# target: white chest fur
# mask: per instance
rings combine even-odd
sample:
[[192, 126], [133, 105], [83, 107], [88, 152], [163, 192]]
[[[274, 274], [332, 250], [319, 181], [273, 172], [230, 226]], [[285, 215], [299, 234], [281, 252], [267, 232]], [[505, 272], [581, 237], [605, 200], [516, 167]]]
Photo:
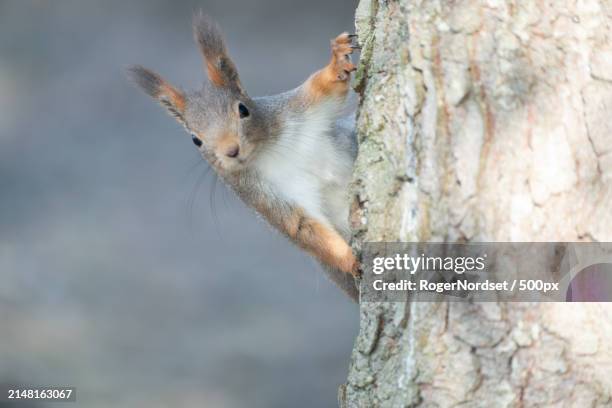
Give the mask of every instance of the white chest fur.
[[337, 116], [337, 107], [324, 104], [308, 111], [296, 118], [288, 118], [286, 126], [279, 139], [275, 144], [265, 149], [255, 164], [263, 180], [271, 189], [275, 195], [291, 204], [302, 208], [306, 214], [328, 225], [333, 226], [345, 235], [348, 229], [348, 208], [347, 187], [350, 177], [352, 164], [349, 153], [341, 151], [332, 134]]

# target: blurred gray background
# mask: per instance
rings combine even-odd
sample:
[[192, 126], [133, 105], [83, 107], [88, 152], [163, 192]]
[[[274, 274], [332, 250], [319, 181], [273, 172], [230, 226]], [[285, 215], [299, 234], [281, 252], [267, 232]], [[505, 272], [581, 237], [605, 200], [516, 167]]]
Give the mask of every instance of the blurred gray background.
[[192, 12], [201, 8], [221, 23], [243, 83], [251, 95], [274, 94], [294, 87], [328, 60], [330, 39], [343, 30], [352, 30], [356, 0], [93, 1], [75, 0], [38, 1], [0, 1], [0, 383], [76, 386], [78, 403], [53, 407], [335, 407], [336, 391], [346, 376], [352, 343], [358, 327], [358, 309], [324, 278], [316, 265], [253, 215], [219, 182], [198, 155], [187, 133], [155, 104], [127, 82], [123, 69], [134, 62], [153, 68], [174, 84], [193, 89], [204, 80], [202, 61], [192, 40], [190, 25]]

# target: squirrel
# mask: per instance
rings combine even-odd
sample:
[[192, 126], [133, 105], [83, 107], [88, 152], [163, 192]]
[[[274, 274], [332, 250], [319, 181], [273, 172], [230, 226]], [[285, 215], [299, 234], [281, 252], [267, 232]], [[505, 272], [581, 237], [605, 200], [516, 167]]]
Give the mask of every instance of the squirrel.
[[236, 68], [229, 55], [221, 32], [217, 24], [205, 14], [197, 13], [193, 19], [194, 38], [203, 56], [208, 78], [201, 90], [187, 93], [173, 86], [156, 73], [139, 65], [128, 68], [128, 75], [144, 92], [158, 101], [191, 134], [193, 142], [203, 157], [240, 198], [292, 241], [320, 261], [330, 279], [356, 302], [359, 294], [353, 277], [359, 275], [359, 263], [347, 241], [350, 235], [348, 187], [357, 150], [353, 118], [341, 116], [349, 89], [351, 73], [357, 69], [349, 57], [358, 46], [354, 43], [357, 36], [344, 32], [331, 41], [331, 59], [325, 67], [315, 72], [297, 88], [277, 95], [250, 98], [242, 85]]

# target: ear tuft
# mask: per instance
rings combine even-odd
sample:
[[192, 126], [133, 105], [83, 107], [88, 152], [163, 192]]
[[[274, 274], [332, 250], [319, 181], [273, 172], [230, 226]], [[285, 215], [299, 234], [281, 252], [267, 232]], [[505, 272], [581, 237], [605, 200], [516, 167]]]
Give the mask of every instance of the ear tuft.
[[209, 79], [211, 83], [218, 87], [226, 87], [242, 93], [242, 89], [237, 71], [234, 64], [230, 58], [227, 51], [220, 28], [211, 18], [200, 11], [193, 16], [193, 26], [194, 38], [198, 45], [204, 57]]
[[135, 65], [128, 68], [127, 73], [130, 80], [140, 87], [143, 91], [152, 97], [157, 99], [159, 95], [160, 89], [164, 81], [160, 76], [153, 72], [139, 65]]
[[170, 114], [178, 120], [182, 125], [187, 126], [184, 116], [186, 104], [186, 99], [182, 92], [175, 88], [154, 72], [147, 69], [139, 65], [128, 67], [128, 77], [146, 93], [167, 108]]
[[193, 24], [194, 38], [206, 58], [215, 58], [227, 54], [226, 49], [221, 31], [218, 25], [208, 16], [201, 11], [193, 15]]

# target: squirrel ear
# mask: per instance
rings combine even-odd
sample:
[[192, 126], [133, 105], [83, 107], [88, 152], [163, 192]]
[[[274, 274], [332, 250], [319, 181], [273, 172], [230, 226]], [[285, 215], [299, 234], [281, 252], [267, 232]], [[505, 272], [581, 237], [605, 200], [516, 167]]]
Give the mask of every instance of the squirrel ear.
[[182, 92], [175, 88], [154, 72], [147, 69], [141, 66], [133, 66], [128, 69], [128, 74], [132, 81], [138, 85], [144, 92], [155, 99], [168, 109], [171, 115], [175, 117], [180, 123], [186, 126], [186, 122], [184, 118], [185, 111], [186, 99]]
[[204, 57], [209, 79], [211, 83], [218, 87], [230, 88], [242, 93], [243, 91], [236, 68], [229, 56], [227, 52], [221, 32], [217, 24], [207, 16], [201, 12], [194, 14], [193, 25], [194, 37]]

